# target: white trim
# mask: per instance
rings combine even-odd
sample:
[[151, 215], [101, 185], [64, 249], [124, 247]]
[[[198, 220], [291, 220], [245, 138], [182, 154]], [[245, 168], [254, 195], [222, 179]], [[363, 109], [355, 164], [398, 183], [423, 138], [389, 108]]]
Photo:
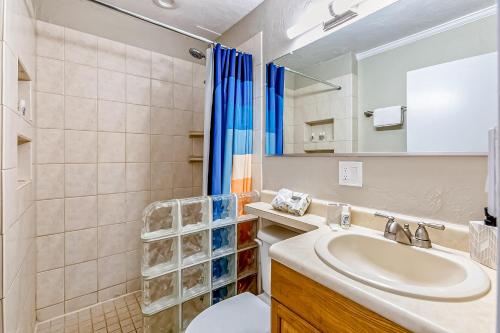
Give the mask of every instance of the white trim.
[[357, 53], [356, 56], [357, 61], [370, 57], [414, 42], [426, 38], [473, 22], [496, 14], [497, 10], [497, 5], [493, 5], [480, 10], [452, 20], [442, 24], [417, 33], [400, 39], [374, 48], [363, 52]]

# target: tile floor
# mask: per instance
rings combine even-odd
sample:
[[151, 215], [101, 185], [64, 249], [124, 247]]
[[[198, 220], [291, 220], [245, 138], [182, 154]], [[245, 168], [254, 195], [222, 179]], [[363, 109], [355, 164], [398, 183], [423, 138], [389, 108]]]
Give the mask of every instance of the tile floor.
[[140, 292], [135, 293], [130, 294], [89, 307], [51, 320], [40, 323], [37, 326], [36, 333], [136, 333], [143, 333], [143, 319], [140, 304]]

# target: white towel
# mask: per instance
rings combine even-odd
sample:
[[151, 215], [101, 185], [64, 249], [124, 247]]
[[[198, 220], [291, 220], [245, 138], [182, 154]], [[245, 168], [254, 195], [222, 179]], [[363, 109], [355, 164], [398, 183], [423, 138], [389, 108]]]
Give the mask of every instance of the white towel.
[[497, 156], [498, 134], [497, 127], [491, 128], [488, 133], [488, 164], [487, 187], [486, 189], [488, 194], [488, 213], [493, 216], [497, 218], [497, 213], [496, 200], [497, 196], [496, 185], [497, 176], [496, 171]]
[[373, 115], [373, 119], [374, 127], [378, 128], [379, 127], [384, 127], [401, 125], [403, 123], [402, 106], [392, 106], [383, 108], [375, 109]]

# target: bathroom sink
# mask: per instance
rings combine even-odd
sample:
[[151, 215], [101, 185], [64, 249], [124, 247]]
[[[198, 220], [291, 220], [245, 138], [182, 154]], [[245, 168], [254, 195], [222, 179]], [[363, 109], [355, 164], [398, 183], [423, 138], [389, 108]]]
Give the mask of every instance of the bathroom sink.
[[332, 232], [321, 237], [315, 242], [315, 251], [321, 260], [337, 271], [349, 277], [374, 287], [402, 295], [425, 299], [440, 300], [465, 300], [478, 297], [486, 293], [490, 287], [490, 280], [483, 270], [470, 259], [439, 247], [428, 249], [423, 249], [397, 243], [386, 239], [378, 233], [361, 230], [351, 231]]

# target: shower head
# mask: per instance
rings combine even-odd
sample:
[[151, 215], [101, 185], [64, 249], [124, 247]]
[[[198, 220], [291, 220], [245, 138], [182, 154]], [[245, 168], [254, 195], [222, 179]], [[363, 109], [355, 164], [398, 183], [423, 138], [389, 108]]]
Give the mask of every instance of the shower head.
[[197, 59], [201, 59], [205, 58], [205, 54], [201, 51], [195, 48], [190, 48], [189, 51], [190, 55]]

